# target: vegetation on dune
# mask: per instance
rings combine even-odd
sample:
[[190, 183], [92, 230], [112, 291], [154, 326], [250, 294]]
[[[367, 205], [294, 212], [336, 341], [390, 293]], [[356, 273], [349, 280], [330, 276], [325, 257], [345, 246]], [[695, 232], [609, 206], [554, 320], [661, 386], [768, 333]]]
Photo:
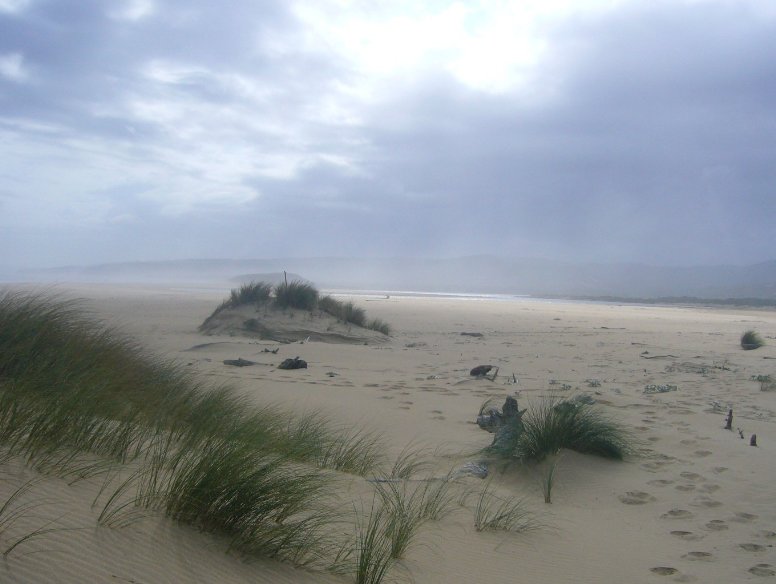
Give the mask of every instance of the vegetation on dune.
[[507, 426], [501, 430], [503, 439], [489, 449], [494, 453], [527, 461], [540, 462], [549, 456], [554, 456], [562, 449], [573, 450], [585, 454], [590, 454], [621, 460], [632, 451], [634, 439], [626, 429], [610, 419], [598, 409], [590, 405], [554, 398], [546, 398], [530, 406], [525, 414], [520, 417], [506, 419]]
[[297, 281], [280, 284], [274, 287], [274, 305], [281, 308], [293, 308], [311, 311], [315, 310], [318, 306], [319, 293], [315, 287], [310, 284]]
[[754, 330], [749, 330], [744, 332], [742, 336], [740, 341], [741, 347], [745, 350], [753, 350], [761, 347], [765, 345], [765, 343], [761, 336]]
[[367, 319], [365, 310], [355, 305], [352, 301], [344, 302], [327, 295], [322, 297], [312, 284], [296, 281], [288, 283], [283, 283], [273, 287], [269, 283], [259, 282], [251, 282], [231, 291], [230, 297], [223, 301], [203, 324], [203, 327], [215, 316], [225, 309], [234, 308], [245, 305], [265, 305], [271, 302], [275, 306], [282, 309], [296, 309], [310, 311], [318, 310], [334, 317], [342, 322], [376, 331], [390, 337], [392, 331], [390, 325], [379, 318]]
[[360, 431], [340, 432], [318, 414], [294, 415], [276, 408], [256, 408], [226, 388], [205, 388], [180, 367], [149, 356], [135, 343], [87, 316], [78, 303], [34, 295], [6, 293], [0, 297], [0, 443], [5, 457], [19, 457], [38, 470], [77, 480], [101, 474], [106, 476], [101, 524], [119, 526], [130, 523], [139, 509], [156, 510], [173, 519], [228, 538], [231, 547], [242, 552], [283, 559], [299, 564], [320, 563], [326, 545], [320, 530], [330, 529], [332, 513], [328, 503], [330, 473], [320, 472], [319, 467], [364, 474], [372, 472], [382, 459], [379, 436]]

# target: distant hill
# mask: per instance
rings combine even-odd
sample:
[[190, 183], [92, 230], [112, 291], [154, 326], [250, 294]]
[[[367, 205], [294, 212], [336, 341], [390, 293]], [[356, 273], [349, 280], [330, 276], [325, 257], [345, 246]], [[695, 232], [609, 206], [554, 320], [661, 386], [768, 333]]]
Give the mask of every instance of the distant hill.
[[388, 258], [375, 259], [353, 258], [297, 258], [242, 260], [216, 259], [122, 263], [58, 268], [20, 272], [11, 278], [22, 281], [189, 282], [221, 282], [226, 286], [249, 277], [293, 272], [295, 280], [300, 274], [320, 288], [340, 289], [513, 294], [539, 296], [568, 296], [638, 298], [679, 297], [776, 299], [776, 260], [748, 266], [663, 267], [634, 264], [573, 263], [543, 260], [498, 258], [490, 255], [446, 259]]

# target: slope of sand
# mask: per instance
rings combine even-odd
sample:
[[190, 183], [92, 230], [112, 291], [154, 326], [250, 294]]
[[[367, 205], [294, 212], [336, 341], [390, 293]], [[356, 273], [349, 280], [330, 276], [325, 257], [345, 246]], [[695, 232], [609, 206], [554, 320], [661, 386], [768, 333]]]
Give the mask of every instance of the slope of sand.
[[[518, 392], [521, 408], [553, 391], [591, 394], [608, 414], [633, 429], [643, 445], [638, 456], [621, 463], [565, 452], [560, 456], [552, 505], [543, 503], [539, 468], [491, 467], [491, 480], [498, 493], [522, 495], [543, 526], [524, 534], [477, 533], [473, 526], [471, 503], [440, 521], [425, 525], [402, 565], [416, 582], [558, 583], [742, 582], [776, 581], [776, 506], [772, 503], [776, 478], [776, 392], [765, 392], [749, 377], [776, 372], [776, 311], [625, 306], [515, 300], [355, 297], [357, 304], [392, 325], [395, 336], [385, 344], [364, 346], [311, 342], [286, 344], [229, 336], [204, 336], [195, 330], [225, 295], [225, 290], [93, 286], [66, 288], [68, 294], [87, 298], [87, 306], [159, 353], [179, 360], [216, 383], [228, 382], [258, 403], [279, 403], [298, 410], [323, 410], [338, 423], [381, 430], [392, 455], [411, 442], [430, 449], [439, 472], [481, 457], [476, 453], [492, 439], [472, 422], [483, 400]], [[99, 509], [91, 506], [100, 485], [86, 480], [69, 486], [64, 480], [42, 477], [30, 497], [43, 502], [27, 525], [12, 526], [21, 534], [54, 520], [54, 526], [67, 528], [21, 544], [0, 565], [1, 582], [343, 582], [347, 580], [267, 562], [245, 562], [225, 554], [223, 542], [151, 516], [120, 530], [95, 526]], [[33, 473], [14, 462], [2, 466], [0, 499]], [[757, 329], [770, 345], [755, 351], [741, 351], [737, 341], [745, 329]], [[496, 381], [469, 379], [468, 370], [479, 363], [499, 366]], [[275, 367], [283, 358], [300, 356], [310, 364], [307, 370], [283, 371]], [[643, 393], [647, 384], [675, 384], [678, 391], [653, 395]], [[746, 439], [723, 429], [727, 407], [734, 408], [734, 428], [740, 428]], [[258, 363], [250, 368], [227, 367], [221, 361], [241, 357]], [[468, 476], [461, 481], [478, 490], [485, 483]], [[368, 491], [367, 481], [357, 479], [353, 490]], [[0, 543], [13, 540], [13, 533], [0, 533]], [[757, 433], [759, 447], [748, 446], [752, 433]], [[460, 332], [481, 332], [483, 337], [462, 336]], [[280, 347], [277, 355], [263, 351]]]

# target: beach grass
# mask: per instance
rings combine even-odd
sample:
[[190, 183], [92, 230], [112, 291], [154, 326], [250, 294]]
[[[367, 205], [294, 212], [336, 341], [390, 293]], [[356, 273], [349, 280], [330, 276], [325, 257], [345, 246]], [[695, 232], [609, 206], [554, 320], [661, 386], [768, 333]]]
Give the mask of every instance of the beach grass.
[[501, 428], [497, 445], [488, 448], [488, 452], [509, 458], [517, 458], [523, 461], [540, 462], [549, 456], [556, 456], [561, 449], [567, 449], [586, 454], [621, 460], [633, 451], [635, 439], [627, 429], [611, 419], [599, 409], [591, 405], [574, 402], [552, 396], [533, 402], [522, 417], [506, 420], [507, 425]]
[[[32, 294], [6, 293], [0, 297], [0, 442], [8, 456], [17, 456], [36, 469], [75, 481], [105, 473], [113, 477], [124, 476], [117, 484], [107, 479], [104, 490], [106, 497], [99, 524], [124, 527], [138, 516], [137, 509], [156, 511], [172, 519], [227, 538], [230, 547], [240, 552], [305, 564], [319, 562], [326, 545], [319, 532], [331, 523], [330, 475], [319, 467], [366, 474], [381, 464], [380, 437], [366, 432], [336, 430], [319, 414], [293, 415], [277, 408], [253, 406], [226, 387], [208, 388], [179, 366], [153, 357], [132, 341], [88, 315], [77, 302]], [[5, 506], [7, 524], [10, 505]]]
[[317, 289], [313, 285], [303, 282], [297, 281], [293, 281], [289, 283], [282, 283], [274, 287], [274, 303], [277, 307], [286, 309], [289, 308], [311, 311], [315, 310], [318, 306], [319, 294]]
[[528, 510], [524, 499], [512, 496], [501, 498], [494, 494], [491, 487], [491, 483], [487, 483], [480, 493], [474, 512], [474, 523], [476, 531], [500, 531], [525, 532], [538, 528], [539, 524], [534, 514]]
[[761, 347], [765, 345], [765, 343], [761, 336], [754, 330], [748, 330], [743, 333], [741, 337], [740, 342], [741, 347], [745, 350], [753, 350]]

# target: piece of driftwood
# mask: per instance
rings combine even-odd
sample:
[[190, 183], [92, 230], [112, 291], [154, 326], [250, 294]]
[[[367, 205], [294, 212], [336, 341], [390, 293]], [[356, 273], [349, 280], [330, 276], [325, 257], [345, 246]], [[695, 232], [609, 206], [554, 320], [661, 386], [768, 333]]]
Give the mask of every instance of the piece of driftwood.
[[750, 439], [750, 446], [757, 446], [757, 438], [756, 434], [753, 434]]
[[728, 414], [726, 420], [726, 425], [724, 429], [732, 431], [733, 413], [732, 407], [730, 410], [729, 408]]
[[673, 358], [677, 358], [679, 357], [670, 354], [666, 355], [660, 355], [648, 356], [644, 354], [643, 354], [639, 357], [646, 359], [656, 359]]
[[468, 336], [477, 338], [481, 338], [485, 336], [482, 333], [478, 332], [461, 332], [460, 335], [463, 336]]
[[233, 366], [242, 367], [255, 365], [255, 362], [247, 360], [240, 358], [236, 359], [228, 359], [223, 361], [224, 364]]
[[470, 370], [470, 376], [478, 378], [485, 378], [491, 381], [494, 381], [498, 373], [499, 369], [498, 367], [490, 365], [480, 365], [475, 367]]

